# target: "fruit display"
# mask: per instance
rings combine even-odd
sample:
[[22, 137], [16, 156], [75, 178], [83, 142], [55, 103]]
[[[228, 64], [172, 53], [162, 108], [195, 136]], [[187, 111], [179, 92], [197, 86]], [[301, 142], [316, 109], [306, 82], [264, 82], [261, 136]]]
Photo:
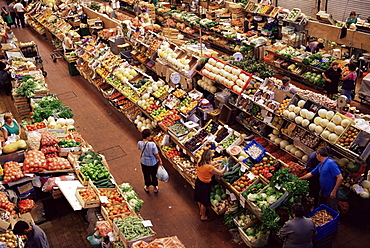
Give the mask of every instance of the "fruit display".
[[293, 104], [291, 104], [286, 108], [288, 109], [283, 110], [283, 115], [286, 119], [287, 118], [293, 122], [306, 128], [308, 127], [313, 120], [313, 119], [315, 115], [314, 109], [310, 108], [306, 108], [307, 105], [305, 100], [298, 100], [297, 105]]
[[224, 140], [220, 143], [219, 142], [218, 147], [223, 148], [221, 149], [226, 149], [231, 146], [231, 145], [235, 143], [234, 142], [238, 140], [239, 137], [234, 134], [232, 134], [232, 135]]
[[[333, 117], [335, 114], [335, 112], [333, 111], [328, 111], [325, 109], [319, 109], [318, 113], [317, 111], [317, 116], [313, 119], [314, 121], [314, 123], [310, 124], [309, 127], [310, 130], [315, 132], [318, 135], [322, 134], [323, 136], [327, 138], [331, 131], [332, 132], [333, 132], [335, 127], [334, 123], [330, 123], [330, 121]], [[327, 129], [329, 129], [324, 132], [325, 127]]]
[[219, 124], [214, 122], [210, 122], [205, 128], [205, 130], [209, 133], [214, 134], [218, 131], [220, 126]]
[[186, 94], [186, 92], [184, 90], [180, 89], [176, 89], [172, 94], [177, 97], [180, 98], [184, 97]]
[[127, 203], [118, 204], [106, 203], [102, 205], [104, 209], [107, 213], [109, 218], [111, 219], [111, 217], [119, 214], [128, 213], [132, 212], [130, 208], [129, 208]]
[[204, 89], [214, 94], [215, 92], [216, 94], [217, 88], [215, 85], [214, 87], [214, 83], [211, 79], [204, 77], [203, 78], [197, 81], [197, 84]]
[[18, 239], [16, 235], [11, 230], [7, 230], [3, 233], [0, 233], [0, 241], [7, 245], [5, 247], [12, 248], [18, 247]]
[[266, 157], [263, 157], [260, 163], [256, 163], [251, 169], [251, 172], [255, 175], [261, 175], [265, 177], [266, 179], [270, 179], [273, 175], [276, 169], [275, 164], [276, 166], [277, 161], [276, 159], [269, 156], [264, 156]]
[[194, 163], [193, 163], [188, 159], [184, 157], [178, 156], [177, 156], [173, 158], [173, 162], [182, 167], [183, 168], [192, 167], [196, 168], [195, 167]]
[[286, 19], [288, 20], [295, 21], [299, 16], [301, 12], [301, 10], [297, 8], [293, 8], [290, 12]]
[[309, 131], [302, 128], [296, 128], [290, 137], [309, 147], [313, 149], [317, 146], [321, 139], [316, 135], [312, 132]]
[[122, 81], [120, 82], [126, 83], [126, 84], [136, 76], [138, 75], [138, 72], [134, 69], [131, 67], [126, 67], [122, 66], [114, 71], [114, 75], [120, 80]]
[[253, 97], [256, 92], [260, 87], [261, 83], [260, 82], [253, 79], [252, 79], [247, 86], [246, 90], [243, 92], [250, 97]]
[[339, 138], [353, 122], [352, 120], [338, 113], [336, 113], [332, 118], [330, 122], [329, 121], [325, 127], [325, 130], [321, 133], [321, 137], [326, 140], [333, 144], [337, 143], [337, 142]]
[[360, 131], [356, 128], [351, 126], [340, 138], [337, 142], [337, 144], [347, 149], [349, 149], [352, 143], [356, 138]]
[[94, 201], [98, 200], [98, 197], [95, 192], [91, 189], [84, 189], [82, 190], [78, 190], [78, 193], [85, 202]]
[[251, 178], [245, 174], [244, 175], [240, 177], [237, 181], [235, 181], [232, 185], [235, 189], [237, 191], [240, 193], [242, 192], [250, 186], [257, 178], [258, 177], [253, 177]]
[[157, 90], [152, 93], [153, 96], [157, 98], [162, 98], [160, 97], [166, 94], [167, 95], [169, 90], [169, 86], [167, 85], [165, 85], [161, 87]]
[[98, 191], [100, 196], [106, 196], [108, 201], [112, 204], [121, 204], [125, 203], [125, 199], [124, 198], [116, 188], [112, 190], [110, 189], [105, 189], [99, 188]]
[[162, 106], [157, 109], [153, 110], [153, 112], [149, 115], [152, 116], [155, 121], [159, 122], [164, 120], [164, 118], [171, 114], [171, 111], [166, 109], [166, 108]]
[[284, 99], [277, 110], [276, 111], [275, 113], [279, 115], [281, 115], [288, 105], [291, 100], [290, 98], [286, 98], [288, 99]]
[[224, 61], [218, 60], [214, 58], [210, 58], [203, 68], [201, 72], [202, 74], [210, 79], [218, 82], [222, 84], [236, 93], [241, 94], [246, 88], [248, 84], [252, 77], [249, 73], [247, 73], [236, 67], [227, 64], [226, 65]]
[[285, 120], [281, 117], [277, 116], [275, 116], [271, 124], [271, 125], [275, 127], [275, 128], [280, 130], [282, 128], [284, 121]]
[[203, 141], [204, 143], [204, 139], [208, 136], [208, 133], [203, 129], [200, 130], [200, 131], [188, 140], [186, 141], [184, 145], [189, 151], [193, 152], [199, 148], [202, 144]]
[[46, 122], [38, 122], [31, 124], [27, 124], [26, 126], [26, 130], [29, 131], [35, 131], [39, 129], [42, 129], [47, 127], [45, 123]]
[[184, 114], [188, 114], [194, 110], [198, 105], [198, 101], [192, 99], [188, 96], [187, 95], [183, 101], [175, 108], [178, 110], [182, 113]]
[[146, 118], [142, 116], [138, 115], [134, 121], [134, 125], [135, 123], [139, 131], [141, 131], [145, 129], [149, 129], [151, 130], [158, 126], [157, 125], [156, 121], [153, 121], [148, 118]]

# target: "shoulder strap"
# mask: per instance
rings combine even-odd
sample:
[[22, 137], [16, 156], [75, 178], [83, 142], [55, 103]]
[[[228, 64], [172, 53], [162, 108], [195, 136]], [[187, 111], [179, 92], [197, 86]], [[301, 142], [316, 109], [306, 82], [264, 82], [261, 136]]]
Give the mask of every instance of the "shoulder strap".
[[139, 157], [141, 157], [146, 147], [147, 143], [146, 141], [143, 149], [141, 153], [141, 156]]

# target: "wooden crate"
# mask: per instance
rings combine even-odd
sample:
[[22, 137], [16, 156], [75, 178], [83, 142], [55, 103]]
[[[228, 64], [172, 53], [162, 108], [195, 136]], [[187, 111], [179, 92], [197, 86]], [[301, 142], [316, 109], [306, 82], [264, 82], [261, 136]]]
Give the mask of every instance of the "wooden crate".
[[100, 205], [100, 201], [98, 195], [96, 194], [97, 199], [92, 201], [85, 201], [81, 196], [79, 193], [81, 191], [88, 190], [92, 190], [91, 187], [87, 186], [89, 187], [77, 187], [76, 190], [75, 195], [78, 200], [83, 208], [92, 208], [99, 207]]

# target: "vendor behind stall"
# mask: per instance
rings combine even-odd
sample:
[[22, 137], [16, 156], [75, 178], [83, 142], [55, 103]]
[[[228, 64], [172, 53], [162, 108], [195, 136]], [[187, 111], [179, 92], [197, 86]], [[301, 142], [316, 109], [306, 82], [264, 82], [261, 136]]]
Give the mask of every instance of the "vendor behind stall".
[[[5, 114], [4, 115], [4, 124], [1, 129], [4, 137], [5, 141], [8, 141], [9, 137], [13, 135], [14, 136], [19, 136], [21, 133], [21, 129], [19, 123], [14, 119], [12, 114], [11, 113], [7, 113]], [[14, 142], [18, 139], [17, 138], [13, 140], [15, 141]]]
[[318, 52], [319, 52], [319, 50], [324, 48], [324, 43], [323, 45], [324, 40], [320, 38], [316, 41], [314, 41], [308, 44], [310, 45], [306, 46], [306, 50], [304, 51], [310, 52], [314, 54]]
[[290, 84], [291, 80], [289, 77], [284, 77], [282, 80], [282, 86], [279, 87], [279, 89], [284, 91], [287, 92], [294, 94], [297, 93], [297, 88], [293, 87], [295, 86]]
[[244, 33], [248, 33], [246, 32], [253, 30], [254, 26], [253, 25], [253, 16], [249, 14], [246, 16], [246, 20], [244, 22]]
[[357, 18], [356, 13], [357, 12], [353, 11], [351, 13], [350, 11], [350, 16], [347, 18], [346, 23], [346, 27], [349, 28], [351, 27], [351, 23], [352, 24], [356, 25], [357, 21]]
[[72, 34], [69, 32], [68, 31], [65, 35], [65, 37], [63, 41], [63, 45], [65, 50], [65, 52], [70, 52], [74, 50], [74, 44], [72, 40]]

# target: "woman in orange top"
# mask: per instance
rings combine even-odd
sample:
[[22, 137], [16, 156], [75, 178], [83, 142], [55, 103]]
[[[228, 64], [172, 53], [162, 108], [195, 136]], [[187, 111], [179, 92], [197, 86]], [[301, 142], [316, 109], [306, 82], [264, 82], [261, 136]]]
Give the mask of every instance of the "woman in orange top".
[[198, 202], [198, 205], [200, 209], [201, 221], [207, 221], [212, 219], [207, 217], [206, 213], [207, 209], [211, 206], [210, 198], [211, 188], [211, 182], [213, 175], [221, 175], [226, 171], [226, 167], [220, 170], [216, 169], [212, 161], [213, 151], [211, 150], [205, 150], [197, 166], [197, 178], [195, 183], [195, 187], [194, 200]]

